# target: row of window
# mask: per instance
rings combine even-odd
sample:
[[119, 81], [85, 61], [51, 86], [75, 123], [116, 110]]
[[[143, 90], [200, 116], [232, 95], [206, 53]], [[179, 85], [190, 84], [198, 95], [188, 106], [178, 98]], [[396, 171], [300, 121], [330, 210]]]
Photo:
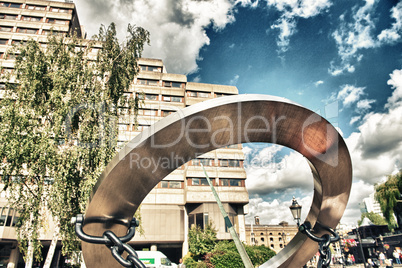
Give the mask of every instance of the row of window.
[[0, 12], [0, 19], [15, 20], [19, 19], [17, 20], [36, 22], [40, 22], [45, 21], [43, 22], [54, 24], [67, 25], [69, 24], [69, 20], [64, 20], [52, 18], [46, 18], [46, 19], [43, 17], [31, 16], [21, 15], [20, 19], [19, 17], [18, 19], [19, 15], [11, 14], [1, 14]]
[[[183, 102], [183, 97], [177, 96], [162, 95], [161, 100], [165, 102], [176, 102], [180, 103]], [[160, 99], [158, 94], [137, 94], [138, 98], [144, 100], [157, 101]]]
[[192, 165], [195, 166], [201, 166], [201, 164], [204, 166], [211, 166], [230, 167], [243, 167], [243, 160], [231, 159], [220, 159], [216, 161], [214, 159], [204, 158], [198, 158], [192, 160]]
[[186, 83], [181, 82], [167, 81], [162, 81], [161, 84], [159, 80], [147, 79], [142, 79], [138, 78], [137, 80], [137, 84], [140, 85], [158, 86], [160, 85], [164, 87], [183, 88], [184, 88], [185, 84]]
[[[209, 214], [206, 212], [202, 212], [204, 213], [190, 213], [188, 219], [189, 228], [191, 228], [194, 226], [198, 226], [202, 229], [204, 230], [210, 222], [209, 219]], [[236, 215], [232, 213], [228, 213], [228, 217], [231, 223], [234, 225], [236, 224], [235, 219], [235, 217]], [[225, 222], [225, 232], [229, 233], [229, 228], [226, 223], [226, 220]]]
[[[17, 27], [15, 31], [16, 33], [33, 34], [39, 34], [40, 30], [40, 29], [35, 28], [31, 28]], [[68, 34], [67, 33], [67, 32], [56, 31], [46, 30], [42, 30], [41, 34], [44, 35], [48, 35], [50, 34], [59, 36]], [[14, 28], [15, 27], [9, 26], [0, 26], [0, 32], [13, 32]]]
[[[38, 10], [43, 11], [48, 10], [52, 12], [65, 13], [72, 13], [72, 9], [69, 9], [57, 7], [49, 7], [49, 8], [46, 6], [29, 4], [25, 4], [25, 9], [32, 10]], [[20, 8], [23, 8], [23, 5], [22, 3], [3, 2], [0, 2], [0, 7]]]
[[162, 71], [162, 67], [156, 66], [152, 66], [140, 65], [140, 70], [143, 71], [157, 72], [161, 73]]
[[[217, 179], [211, 178], [211, 181], [214, 186], [236, 187], [245, 187], [245, 180], [243, 179], [236, 179], [220, 178], [219, 181], [219, 185], [217, 185], [216, 180]], [[184, 189], [184, 182], [180, 181], [174, 181], [164, 180], [160, 182], [159, 181], [158, 188], [160, 188], [183, 189]], [[190, 186], [209, 186], [208, 182], [207, 182], [206, 178], [187, 178], [187, 185]]]

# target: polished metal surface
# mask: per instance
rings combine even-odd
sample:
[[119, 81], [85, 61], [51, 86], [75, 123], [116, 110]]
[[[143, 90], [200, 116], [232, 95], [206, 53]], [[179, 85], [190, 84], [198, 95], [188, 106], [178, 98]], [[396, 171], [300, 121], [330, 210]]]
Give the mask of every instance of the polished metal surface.
[[[214, 149], [231, 144], [254, 142], [262, 142], [278, 144], [294, 149], [303, 155], [309, 163], [313, 174], [314, 186], [313, 201], [306, 220], [314, 226], [317, 221], [324, 225], [335, 228], [342, 216], [349, 197], [352, 180], [352, 170], [350, 156], [344, 140], [330, 123], [315, 113], [285, 99], [264, 95], [237, 95], [210, 100], [190, 106], [157, 122], [128, 143], [108, 165], [94, 188], [92, 198], [85, 215], [85, 232], [91, 235], [101, 236], [105, 230], [111, 230], [122, 237], [127, 231], [127, 227], [112, 222], [118, 221], [129, 222], [141, 202], [157, 183], [174, 170], [191, 159]], [[280, 253], [260, 267], [302, 267], [317, 251], [317, 243], [307, 238], [307, 236], [299, 232]], [[82, 246], [84, 259], [87, 267], [120, 267], [104, 245], [90, 244], [83, 242]], [[99, 219], [104, 223], [96, 223]]]

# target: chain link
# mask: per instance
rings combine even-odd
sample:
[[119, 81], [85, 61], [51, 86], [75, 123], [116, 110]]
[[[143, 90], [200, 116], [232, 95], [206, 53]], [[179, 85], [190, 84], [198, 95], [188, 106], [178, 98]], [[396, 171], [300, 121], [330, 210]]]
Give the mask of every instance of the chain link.
[[[122, 242], [112, 231], [105, 231], [103, 236], [111, 242], [106, 244], [106, 245], [111, 251], [112, 255], [121, 265], [125, 267], [140, 268], [145, 268], [145, 265], [139, 260], [138, 255], [135, 251], [131, 246], [127, 244]], [[129, 254], [125, 260], [123, 256], [122, 256], [125, 251]]]
[[[77, 236], [82, 240], [89, 243], [100, 244], [105, 244], [111, 251], [112, 256], [124, 267], [141, 268], [146, 268], [145, 264], [144, 264], [139, 260], [138, 255], [133, 248], [129, 245], [125, 243], [131, 240], [131, 239], [135, 234], [135, 229], [139, 224], [135, 218], [132, 219], [129, 225], [128, 233], [124, 237], [118, 238], [113, 232], [109, 230], [104, 232], [102, 237], [98, 237], [87, 235], [83, 230], [84, 215], [78, 213], [77, 217], [72, 218], [72, 223], [75, 223], [75, 228]], [[97, 219], [92, 222], [103, 222], [104, 220], [100, 219]], [[126, 260], [123, 256], [124, 252], [128, 253], [127, 254]], [[109, 218], [105, 221], [109, 222]], [[116, 221], [116, 223], [120, 223], [120, 221]]]
[[329, 245], [333, 242], [337, 242], [340, 238], [338, 234], [331, 228], [327, 226], [325, 226], [317, 222], [316, 225], [322, 229], [323, 229], [329, 232], [331, 234], [325, 234], [321, 237], [318, 237], [312, 233], [312, 231], [311, 224], [308, 222], [304, 222], [299, 228], [300, 231], [305, 234], [311, 239], [319, 243], [319, 250], [320, 256], [317, 268], [328, 268], [330, 264], [331, 260], [331, 251]]

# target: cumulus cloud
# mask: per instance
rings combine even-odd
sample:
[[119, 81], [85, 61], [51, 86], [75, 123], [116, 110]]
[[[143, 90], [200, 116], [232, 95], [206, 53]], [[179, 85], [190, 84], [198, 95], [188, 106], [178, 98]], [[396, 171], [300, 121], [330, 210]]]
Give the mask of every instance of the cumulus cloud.
[[[359, 114], [363, 114], [367, 112], [371, 107], [375, 100], [369, 99], [361, 99], [365, 94], [365, 87], [358, 87], [351, 85], [343, 85], [335, 98], [333, 95], [332, 99], [336, 98], [337, 100], [342, 101], [344, 107], [350, 107], [354, 104], [356, 104], [355, 109], [355, 111]], [[359, 115], [359, 118], [353, 117], [350, 123], [351, 124], [355, 123], [360, 117]]]
[[292, 152], [280, 159], [278, 155], [281, 147], [276, 145], [277, 146], [270, 146], [262, 150], [258, 149], [253, 149], [259, 151], [257, 154], [252, 154], [253, 150], [248, 152], [246, 156], [247, 164], [245, 167], [247, 174], [247, 178], [246, 185], [250, 195], [257, 194], [264, 195], [276, 192], [283, 192], [292, 189], [301, 189], [307, 192], [313, 190], [313, 177], [309, 166], [305, 158], [296, 152]]
[[391, 17], [394, 22], [390, 28], [382, 30], [380, 34], [376, 36], [376, 32], [378, 31], [376, 23], [378, 19], [375, 12], [378, 5], [378, 0], [366, 0], [365, 5], [360, 7], [356, 6], [352, 8], [353, 15], [350, 19], [347, 17], [347, 13], [343, 14], [339, 17], [339, 26], [332, 35], [338, 48], [338, 53], [340, 57], [339, 61], [332, 61], [329, 70], [328, 70], [331, 75], [336, 76], [346, 72], [353, 73], [355, 70], [355, 64], [361, 61], [363, 57], [362, 50], [365, 49], [375, 48], [387, 44], [394, 44], [401, 41], [402, 19], [402, 2], [399, 3], [391, 9]]
[[297, 32], [296, 25], [297, 27], [297, 18], [303, 18], [305, 19], [313, 17], [327, 10], [331, 6], [331, 2], [328, 0], [316, 0], [318, 1], [306, 0], [297, 1], [291, 0], [266, 0], [269, 7], [273, 7], [277, 9], [281, 14], [280, 18], [271, 26], [271, 29], [279, 29], [279, 35], [277, 40], [277, 44], [279, 47], [279, 52], [283, 53], [287, 51], [290, 41], [290, 37]]
[[313, 84], [317, 87], [322, 84], [324, 84], [324, 81], [320, 80], [318, 81], [317, 81]]
[[[249, 205], [250, 206], [249, 213], [246, 217], [246, 223], [251, 224], [254, 220], [254, 216], [259, 216], [261, 225], [262, 224], [278, 225], [282, 221], [286, 221], [291, 224], [295, 224], [294, 220], [290, 211], [289, 207], [291, 204], [291, 199], [285, 201], [283, 200], [275, 199], [271, 201], [266, 201], [259, 197], [255, 198], [251, 198]], [[298, 203], [302, 206], [302, 210], [301, 219], [304, 220], [307, 215], [311, 206], [312, 200], [312, 196], [309, 195], [302, 198], [297, 198]]]
[[97, 33], [100, 23], [107, 24], [113, 21], [117, 24], [119, 31], [119, 40], [125, 38], [124, 31], [129, 23], [135, 24], [149, 30], [151, 34], [151, 46], [145, 47], [143, 56], [163, 59], [168, 71], [174, 73], [190, 73], [196, 71], [198, 67], [196, 61], [198, 58], [200, 49], [204, 46], [209, 44], [209, 39], [206, 33], [205, 28], [212, 25], [215, 30], [223, 29], [228, 23], [234, 22], [233, 10], [235, 6], [232, 0], [212, 1], [172, 0], [118, 0], [114, 1], [96, 0], [77, 1], [77, 7], [81, 20], [81, 24], [88, 26], [87, 30], [91, 35]]
[[395, 70], [390, 76], [388, 83], [394, 90], [392, 95], [385, 106], [385, 111], [377, 113], [369, 113], [363, 118], [362, 123], [358, 129], [359, 131], [351, 134], [346, 140], [348, 146], [351, 153], [354, 170], [354, 177], [373, 184], [379, 182], [384, 176], [392, 173], [401, 168], [402, 158], [402, 136], [399, 134], [402, 133], [402, 101], [400, 97], [402, 90], [402, 70]]

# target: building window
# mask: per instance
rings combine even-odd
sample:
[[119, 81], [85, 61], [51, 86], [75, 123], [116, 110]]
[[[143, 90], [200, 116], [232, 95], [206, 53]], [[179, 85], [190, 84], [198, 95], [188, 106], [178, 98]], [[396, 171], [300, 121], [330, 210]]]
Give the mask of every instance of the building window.
[[33, 10], [39, 10], [43, 11], [46, 10], [46, 6], [32, 5], [26, 5], [26, 9]]
[[283, 244], [280, 244], [279, 247], [282, 248], [283, 248]]
[[7, 7], [16, 8], [20, 8], [22, 4], [20, 3], [14, 3], [6, 2], [2, 2], [1, 4], [0, 2], [0, 6]]
[[183, 187], [183, 183], [180, 181], [164, 181], [164, 180], [160, 182], [160, 188], [165, 188], [178, 189], [182, 189]]
[[159, 82], [158, 80], [142, 79], [137, 79], [137, 84], [142, 85], [158, 86], [158, 82]]
[[[232, 225], [236, 224], [234, 222], [235, 218], [235, 215], [231, 213], [228, 213], [228, 216], [231, 223]], [[227, 232], [228, 234], [229, 230], [229, 225], [228, 227], [225, 220], [225, 232]]]
[[18, 221], [19, 217], [19, 213], [14, 210], [13, 208], [5, 207], [0, 207], [0, 226], [2, 226], [15, 227]]
[[[206, 178], [189, 178], [189, 185], [192, 186], [209, 186], [208, 182]], [[215, 179], [211, 178], [210, 179], [213, 185], [215, 185]]]
[[0, 45], [7, 45], [8, 43], [8, 39], [0, 39]]
[[52, 7], [51, 6], [50, 11], [54, 12], [65, 13], [71, 13], [72, 10], [70, 9], [61, 8], [57, 7]]
[[271, 236], [270, 241], [271, 242], [273, 242], [273, 238]]
[[15, 20], [17, 19], [18, 15], [4, 14], [0, 14], [0, 19]]
[[161, 113], [162, 116], [165, 117], [175, 112], [176, 111], [170, 111], [162, 110]]
[[42, 35], [47, 35], [60, 36], [64, 36], [68, 33], [60, 31], [48, 30], [42, 30]]
[[241, 166], [241, 162], [240, 160], [228, 159], [221, 159], [220, 162], [220, 166], [223, 167], [239, 167]]
[[12, 32], [13, 28], [12, 26], [0, 26], [0, 31], [3, 32]]
[[218, 97], [231, 96], [229, 94], [219, 93], [215, 93], [215, 97], [218, 98]]
[[140, 65], [140, 67], [141, 71], [145, 71], [158, 72], [162, 72], [162, 71], [161, 67], [153, 66]]
[[189, 217], [189, 227], [190, 229], [193, 225], [201, 227], [201, 229], [205, 229], [209, 222], [209, 217], [208, 213], [207, 213], [203, 213], [190, 214]]
[[178, 96], [171, 96], [163, 95], [162, 98], [163, 101], [168, 102], [183, 102], [183, 98]]
[[56, 19], [52, 18], [48, 18], [46, 21], [47, 23], [58, 24], [65, 25], [69, 23], [69, 21], [65, 20]]
[[191, 91], [187, 91], [187, 96], [192, 97], [207, 98], [209, 98], [210, 94], [206, 92], [201, 92]]
[[164, 81], [163, 84], [164, 87], [168, 87], [181, 88], [183, 87], [184, 83], [180, 82], [166, 81]]
[[25, 16], [24, 16], [23, 15], [21, 19], [25, 21], [40, 22], [42, 19], [42, 17]]
[[244, 187], [243, 182], [243, 180], [239, 179], [219, 179], [220, 183], [221, 186], [225, 186], [238, 187]]
[[192, 161], [192, 165], [197, 166], [201, 166], [201, 164], [205, 166], [212, 166], [214, 165], [214, 161], [213, 159], [201, 158], [196, 158], [198, 159], [193, 159]]
[[274, 249], [274, 244], [271, 244], [270, 247], [272, 249]]
[[261, 236], [265, 235], [263, 234], [265, 233], [260, 233]]
[[263, 238], [261, 238], [261, 241], [264, 242], [266, 240]]
[[28, 28], [17, 28], [17, 32], [20, 33], [32, 34], [36, 34], [38, 33], [38, 29]]

